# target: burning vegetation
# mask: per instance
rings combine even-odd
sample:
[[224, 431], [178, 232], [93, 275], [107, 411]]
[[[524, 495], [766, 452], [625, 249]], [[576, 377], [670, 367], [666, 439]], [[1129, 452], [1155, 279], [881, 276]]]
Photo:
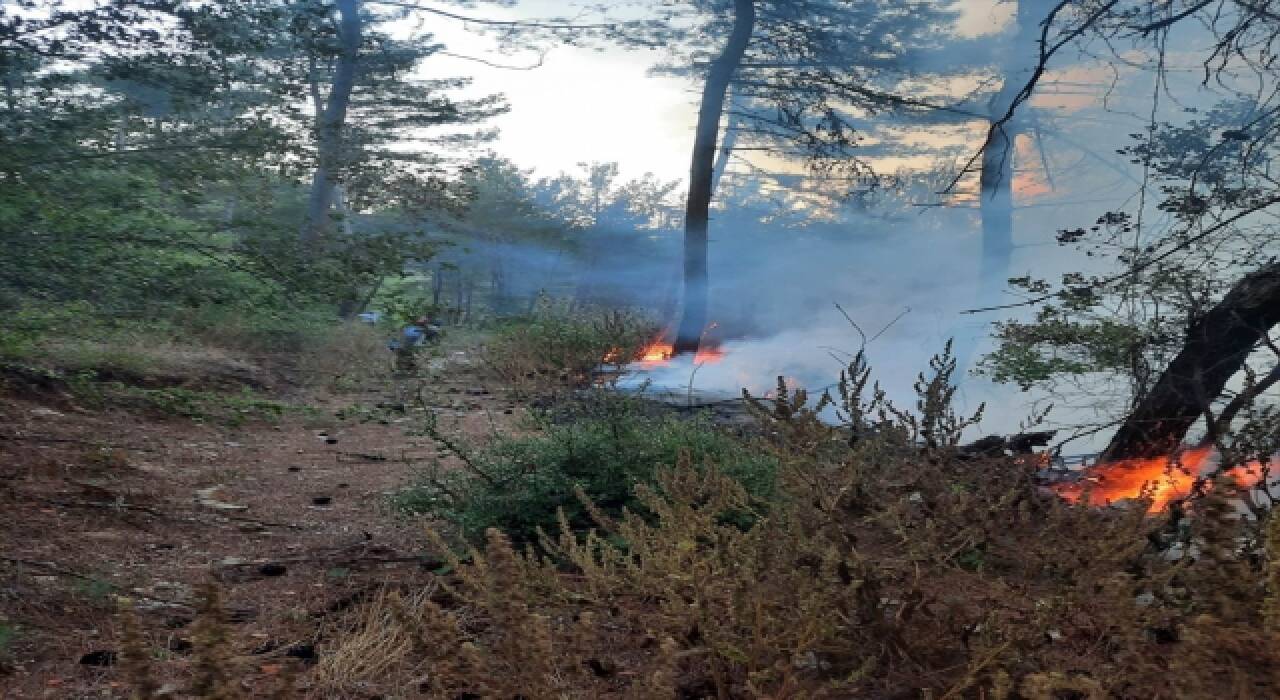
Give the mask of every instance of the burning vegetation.
[[1151, 513], [1163, 511], [1173, 502], [1186, 499], [1199, 489], [1206, 488], [1214, 477], [1227, 477], [1246, 490], [1262, 485], [1270, 474], [1270, 461], [1255, 460], [1227, 469], [1219, 469], [1217, 451], [1211, 446], [1204, 445], [1181, 450], [1171, 455], [1106, 461], [1087, 468], [1075, 481], [1052, 485], [1052, 490], [1070, 502], [1101, 506], [1133, 499], [1149, 499]]
[[[668, 365], [678, 356], [672, 330], [668, 328], [642, 347], [634, 355], [636, 365], [641, 369], [652, 369]], [[697, 351], [693, 353], [693, 365], [718, 362], [726, 355], [719, 340], [710, 335], [719, 328], [718, 324], [713, 322], [704, 331]], [[620, 348], [611, 348], [603, 358], [606, 363], [618, 363], [624, 354]]]

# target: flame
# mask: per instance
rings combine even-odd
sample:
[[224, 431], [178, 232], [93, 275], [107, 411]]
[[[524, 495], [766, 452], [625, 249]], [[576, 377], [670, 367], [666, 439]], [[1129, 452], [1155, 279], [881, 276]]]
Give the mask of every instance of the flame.
[[661, 339], [657, 339], [645, 347], [640, 354], [639, 362], [648, 367], [664, 364], [670, 360], [674, 355], [674, 344]]
[[[642, 368], [650, 369], [666, 365], [676, 356], [674, 344], [669, 338], [670, 334], [669, 330], [657, 336], [640, 350], [635, 360]], [[706, 333], [717, 327], [719, 324], [712, 322], [704, 332], [700, 348], [694, 355], [694, 363], [699, 364], [717, 362], [725, 357], [725, 351], [719, 347], [717, 343], [710, 341], [705, 337]], [[623, 350], [614, 347], [602, 358], [605, 363], [619, 363], [623, 358]]]
[[726, 355], [725, 351], [718, 347], [708, 347], [704, 345], [698, 351], [695, 355], [694, 361], [696, 364], [713, 363], [720, 361]]
[[[1216, 451], [1210, 446], [1187, 448], [1175, 454], [1149, 458], [1134, 458], [1100, 463], [1088, 468], [1080, 481], [1051, 487], [1058, 495], [1071, 502], [1098, 506], [1122, 500], [1145, 496], [1151, 499], [1149, 512], [1163, 511], [1171, 502], [1188, 496], [1197, 479], [1208, 470]], [[1242, 485], [1253, 487], [1262, 477], [1265, 464], [1256, 461], [1230, 469], [1226, 473]]]

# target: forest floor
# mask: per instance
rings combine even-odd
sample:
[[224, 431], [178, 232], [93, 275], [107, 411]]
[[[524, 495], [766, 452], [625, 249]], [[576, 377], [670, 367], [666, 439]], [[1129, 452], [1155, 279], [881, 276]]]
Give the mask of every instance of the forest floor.
[[[424, 546], [423, 523], [393, 513], [387, 498], [439, 454], [430, 438], [412, 434], [426, 409], [436, 412], [443, 426], [476, 436], [515, 425], [522, 411], [496, 387], [488, 386], [463, 352], [435, 362], [435, 379], [373, 383], [347, 391], [302, 392], [294, 386], [283, 400], [294, 407], [275, 421], [252, 420], [236, 425], [119, 408], [87, 408], [63, 394], [0, 394], [0, 586], [0, 698], [129, 697], [122, 661], [121, 602], [130, 601], [144, 639], [160, 652], [151, 667], [159, 682], [177, 688], [196, 662], [192, 641], [202, 586], [216, 581], [232, 635], [230, 642], [245, 695], [270, 697], [292, 670], [312, 663], [346, 610], [384, 587], [422, 585], [434, 565]], [[380, 411], [419, 381], [424, 408]]]

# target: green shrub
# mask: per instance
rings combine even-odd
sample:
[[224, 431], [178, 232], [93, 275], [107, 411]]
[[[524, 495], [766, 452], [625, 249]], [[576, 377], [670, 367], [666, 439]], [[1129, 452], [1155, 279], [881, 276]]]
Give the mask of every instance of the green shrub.
[[616, 517], [625, 508], [643, 510], [634, 495], [637, 484], [652, 484], [659, 469], [672, 465], [685, 453], [694, 465], [712, 464], [742, 484], [753, 498], [766, 499], [772, 493], [777, 460], [717, 428], [706, 419], [646, 415], [635, 400], [612, 396], [566, 424], [543, 424], [537, 433], [524, 436], [497, 436], [478, 450], [458, 444], [431, 426], [429, 432], [464, 463], [460, 468], [438, 464], [413, 487], [401, 493], [395, 501], [402, 511], [442, 518], [457, 527], [465, 538], [478, 542], [487, 527], [498, 527], [519, 542], [534, 541], [538, 527], [550, 532], [557, 530], [557, 509], [563, 508], [573, 528], [591, 527], [591, 517], [574, 493], [578, 487], [605, 513]]
[[547, 385], [585, 386], [591, 384], [602, 364], [624, 365], [634, 360], [659, 331], [655, 323], [642, 315], [623, 311], [572, 311], [546, 303], [531, 316], [508, 320], [497, 328], [486, 346], [484, 355], [487, 366], [502, 380], [517, 389], [535, 389]]

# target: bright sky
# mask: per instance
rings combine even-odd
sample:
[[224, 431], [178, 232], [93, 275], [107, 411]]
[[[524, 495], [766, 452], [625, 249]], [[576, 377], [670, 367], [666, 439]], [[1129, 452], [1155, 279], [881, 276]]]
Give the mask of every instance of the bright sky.
[[[541, 66], [533, 70], [504, 70], [448, 56], [435, 56], [423, 68], [436, 76], [472, 75], [476, 94], [506, 93], [512, 111], [494, 122], [502, 134], [492, 149], [526, 167], [535, 167], [542, 176], [573, 170], [580, 161], [618, 162], [624, 179], [652, 172], [665, 179], [683, 179], [687, 173], [699, 87], [685, 80], [648, 75], [648, 69], [660, 56], [647, 52], [629, 52], [614, 48], [600, 52], [572, 47], [552, 48]], [[529, 65], [536, 62], [536, 54], [507, 56], [495, 53], [491, 42], [468, 32], [460, 21], [425, 15], [422, 30], [429, 31], [453, 53], [471, 56], [506, 65]], [[1007, 21], [1013, 5], [999, 0], [962, 0], [961, 32], [975, 35], [999, 30]], [[459, 11], [476, 17], [544, 17], [574, 14], [571, 4], [546, 0], [526, 0], [512, 10], [478, 9]]]

